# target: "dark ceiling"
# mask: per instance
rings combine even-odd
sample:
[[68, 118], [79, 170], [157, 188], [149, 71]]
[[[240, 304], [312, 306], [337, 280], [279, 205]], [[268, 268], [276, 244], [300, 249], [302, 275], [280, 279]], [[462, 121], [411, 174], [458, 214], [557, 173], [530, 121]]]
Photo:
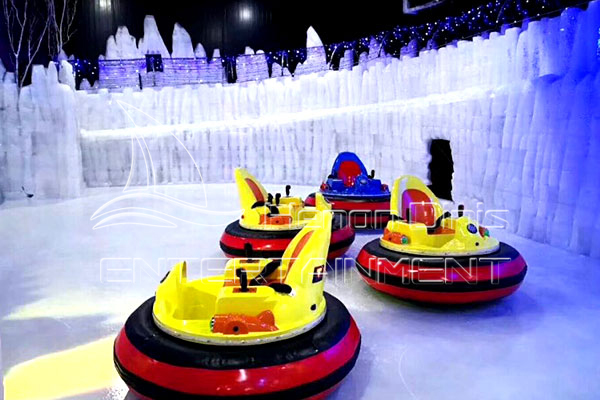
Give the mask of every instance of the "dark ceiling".
[[449, 0], [444, 4], [415, 15], [402, 14], [402, 0], [366, 2], [361, 5], [348, 1], [318, 1], [314, 0], [298, 1], [262, 0], [208, 0], [192, 1], [171, 0], [167, 2], [152, 0], [81, 0], [77, 41], [72, 42], [67, 51], [83, 58], [95, 58], [104, 51], [107, 37], [115, 32], [118, 26], [125, 24], [136, 38], [143, 36], [143, 19], [146, 14], [154, 15], [166, 45], [170, 50], [173, 25], [178, 21], [190, 34], [194, 43], [201, 42], [209, 53], [216, 47], [220, 48], [223, 54], [232, 55], [242, 53], [246, 45], [266, 51], [304, 47], [307, 27], [313, 25], [324, 42], [329, 43], [355, 39], [403, 24], [412, 24], [434, 19], [485, 3], [480, 0], [471, 1]]
[[[337, 0], [329, 1], [306, 0], [301, 1], [261, 0], [198, 0], [194, 1], [172, 0], [79, 0], [76, 35], [66, 47], [67, 54], [75, 54], [78, 58], [95, 59], [105, 52], [106, 39], [122, 25], [127, 26], [131, 34], [138, 38], [143, 36], [144, 15], [154, 15], [165, 43], [170, 50], [174, 22], [178, 22], [190, 33], [194, 46], [201, 41], [210, 56], [213, 48], [220, 48], [224, 55], [235, 55], [243, 52], [245, 46], [270, 51], [305, 47], [306, 29], [312, 24], [325, 44], [356, 39], [398, 26], [408, 26], [442, 19], [447, 16], [456, 16], [467, 10], [496, 0], [447, 0], [439, 5], [414, 15], [403, 14], [401, 0], [366, 1], [361, 3]], [[5, 30], [0, 17], [0, 54], [6, 65], [8, 50]], [[562, 4], [576, 3], [576, 0], [527, 0], [529, 6], [540, 2], [556, 9]], [[43, 50], [36, 61], [42, 63], [48, 62]], [[506, 5], [522, 0], [507, 0]], [[416, 3], [421, 3], [429, 0], [410, 0]]]

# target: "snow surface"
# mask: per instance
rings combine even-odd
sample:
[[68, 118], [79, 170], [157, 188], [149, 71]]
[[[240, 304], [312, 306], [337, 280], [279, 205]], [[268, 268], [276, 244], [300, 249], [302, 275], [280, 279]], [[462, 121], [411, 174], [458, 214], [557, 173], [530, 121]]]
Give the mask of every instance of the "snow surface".
[[[600, 261], [532, 241], [501, 230], [493, 230], [493, 234], [517, 248], [527, 260], [529, 270], [523, 285], [512, 297], [485, 305], [447, 308], [426, 306], [400, 301], [374, 291], [362, 282], [350, 259], [328, 272], [326, 290], [342, 300], [356, 320], [362, 334], [362, 347], [357, 365], [331, 399], [428, 398], [561, 399], [565, 398], [594, 399], [600, 390], [600, 343], [597, 338], [600, 324], [597, 314], [600, 307]], [[0, 302], [2, 362], [6, 374], [14, 366], [41, 356], [116, 335], [126, 318], [142, 301], [153, 295], [159, 280], [176, 260], [184, 258], [189, 261], [191, 276], [199, 276], [202, 258], [218, 258], [210, 263], [218, 269], [225, 265], [217, 243], [225, 225], [237, 215], [238, 201], [233, 184], [159, 186], [156, 190], [207, 208], [183, 207], [156, 197], [140, 196], [123, 200], [120, 206], [135, 206], [166, 213], [178, 227], [164, 228], [139, 225], [115, 225], [93, 230], [98, 220], [89, 220], [103, 205], [124, 195], [120, 188], [86, 189], [81, 198], [65, 201], [21, 200], [0, 205], [0, 219], [9, 229], [0, 229]], [[114, 373], [113, 385], [93, 393], [74, 395], [68, 399], [134, 399], [116, 376], [109, 354], [97, 368]], [[379, 234], [359, 233], [347, 256], [356, 256], [362, 245]], [[314, 189], [309, 186], [292, 186], [292, 194], [304, 196]], [[272, 192], [283, 191], [283, 183], [266, 186]], [[118, 267], [127, 269], [121, 272], [108, 270]], [[148, 221], [129, 218], [130, 223]], [[57, 382], [63, 370], [57, 367]]]

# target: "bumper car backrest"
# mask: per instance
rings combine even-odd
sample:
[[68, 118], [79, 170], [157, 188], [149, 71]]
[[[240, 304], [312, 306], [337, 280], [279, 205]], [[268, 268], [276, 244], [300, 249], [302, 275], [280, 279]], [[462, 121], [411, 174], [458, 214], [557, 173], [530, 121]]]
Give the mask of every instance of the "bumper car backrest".
[[285, 272], [285, 276], [283, 282], [292, 286], [306, 286], [320, 281], [313, 280], [313, 273], [317, 268], [325, 265], [328, 253], [330, 239], [331, 235], [332, 213], [326, 211], [324, 212], [318, 212], [315, 218], [299, 232], [289, 245], [283, 255], [281, 267]]
[[411, 222], [424, 224], [428, 227], [432, 227], [435, 225], [437, 218], [443, 214], [443, 208], [435, 195], [418, 177], [409, 175], [404, 175], [394, 181], [394, 186], [391, 194], [390, 207], [390, 212], [398, 218]]
[[265, 203], [267, 200], [268, 194], [267, 192], [257, 179], [246, 170], [242, 168], [237, 168], [235, 171], [235, 178], [240, 198], [240, 204], [243, 210], [250, 210], [256, 203]]
[[359, 175], [363, 175], [367, 176], [367, 171], [363, 164], [357, 155], [351, 152], [340, 152], [335, 160], [331, 171], [330, 178], [342, 180], [345, 186], [351, 186]]
[[352, 161], [345, 161], [341, 163], [337, 172], [337, 177], [342, 180], [345, 186], [353, 186], [357, 177], [362, 174], [361, 168], [356, 162]]
[[[436, 221], [436, 215], [433, 201], [423, 192], [416, 189], [406, 189], [402, 195], [402, 213], [403, 219], [412, 222], [422, 223], [429, 227], [434, 225]], [[410, 211], [410, 215], [406, 214]]]

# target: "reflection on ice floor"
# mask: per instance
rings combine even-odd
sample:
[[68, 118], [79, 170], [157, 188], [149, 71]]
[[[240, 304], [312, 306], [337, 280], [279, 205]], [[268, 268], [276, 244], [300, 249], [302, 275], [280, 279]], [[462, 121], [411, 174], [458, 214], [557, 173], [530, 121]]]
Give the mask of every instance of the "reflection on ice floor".
[[[121, 189], [92, 189], [85, 198], [27, 206], [17, 203], [0, 206], [0, 304], [2, 356], [7, 399], [56, 398], [83, 399], [131, 399], [112, 367], [111, 340], [132, 310], [153, 293], [159, 280], [177, 259], [185, 258], [204, 272], [203, 258], [213, 258], [207, 268], [220, 268], [225, 264], [217, 242], [226, 223], [235, 218], [238, 207], [235, 185], [217, 184], [206, 186], [209, 213], [149, 198], [123, 201], [119, 207], [131, 214], [112, 221], [143, 223], [135, 225], [116, 224], [93, 230], [99, 219], [90, 220], [93, 214], [108, 201], [122, 195]], [[423, 306], [399, 301], [369, 289], [360, 279], [349, 258], [329, 276], [326, 289], [346, 303], [363, 333], [363, 346], [356, 367], [332, 398], [339, 399], [404, 398], [574, 398], [594, 398], [600, 390], [600, 345], [596, 337], [600, 327], [600, 262], [499, 231], [492, 233], [519, 249], [529, 263], [529, 272], [521, 289], [512, 297], [486, 305], [454, 308]], [[175, 227], [147, 226], [146, 211], [128, 208], [135, 206], [162, 212]], [[199, 186], [175, 186], [168, 188], [188, 197], [188, 202], [205, 203]], [[348, 256], [355, 256], [365, 242], [377, 236], [377, 232], [360, 233]], [[310, 187], [293, 187], [293, 194], [308, 195]], [[268, 185], [268, 190], [283, 191], [283, 187]]]

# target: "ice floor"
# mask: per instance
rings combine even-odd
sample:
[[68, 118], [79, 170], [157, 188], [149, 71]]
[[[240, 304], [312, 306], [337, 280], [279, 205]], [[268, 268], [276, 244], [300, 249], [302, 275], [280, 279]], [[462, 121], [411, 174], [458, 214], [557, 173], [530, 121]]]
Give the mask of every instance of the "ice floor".
[[[176, 259], [188, 258], [191, 267], [205, 268], [202, 259], [217, 258], [209, 263], [213, 268], [225, 265], [217, 243], [224, 225], [235, 217], [238, 202], [234, 185], [206, 185], [207, 211], [201, 211], [163, 195], [131, 194], [124, 197], [121, 189], [93, 189], [80, 199], [39, 204], [33, 199], [0, 206], [0, 301], [2, 362], [6, 399], [133, 399], [114, 371], [112, 360], [112, 340], [130, 312], [153, 293], [159, 280]], [[519, 249], [529, 263], [529, 272], [521, 289], [510, 298], [479, 306], [447, 308], [409, 304], [373, 291], [361, 281], [350, 260], [328, 277], [327, 290], [344, 301], [360, 327], [363, 337], [362, 350], [355, 368], [332, 398], [337, 399], [432, 399], [597, 398], [600, 388], [600, 262], [501, 232], [492, 233]], [[171, 186], [166, 188], [174, 198], [204, 203], [202, 186]], [[355, 256], [365, 242], [377, 236], [374, 232], [359, 235], [348, 256]], [[298, 195], [309, 194], [309, 187], [293, 187], [292, 192]], [[283, 187], [268, 186], [273, 191]]]

